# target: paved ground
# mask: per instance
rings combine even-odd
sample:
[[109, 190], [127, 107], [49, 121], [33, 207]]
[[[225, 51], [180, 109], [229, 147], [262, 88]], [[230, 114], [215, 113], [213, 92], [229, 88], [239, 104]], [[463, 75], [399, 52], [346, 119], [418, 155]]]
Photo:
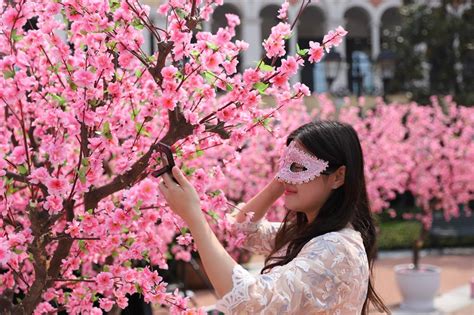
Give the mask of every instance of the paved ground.
[[[441, 255], [436, 252], [422, 252], [421, 262], [423, 263], [436, 265], [442, 267], [441, 278], [441, 285], [435, 303], [440, 311], [428, 315], [474, 315], [474, 299], [470, 299], [470, 287], [469, 283], [470, 279], [474, 277], [474, 250], [458, 250]], [[374, 268], [375, 287], [379, 294], [394, 313], [394, 315], [409, 315], [409, 313], [399, 311], [398, 306], [402, 299], [396, 284], [393, 269], [396, 264], [410, 263], [410, 252], [391, 252], [389, 253], [380, 253], [379, 258], [375, 263]], [[200, 290], [194, 292], [194, 300], [197, 306], [206, 306], [214, 304], [216, 299], [210, 290]], [[251, 272], [258, 273], [262, 265], [263, 257], [259, 256], [254, 256], [248, 265]], [[160, 311], [156, 310], [153, 314], [168, 314], [164, 309]], [[372, 314], [379, 314], [376, 311]]]

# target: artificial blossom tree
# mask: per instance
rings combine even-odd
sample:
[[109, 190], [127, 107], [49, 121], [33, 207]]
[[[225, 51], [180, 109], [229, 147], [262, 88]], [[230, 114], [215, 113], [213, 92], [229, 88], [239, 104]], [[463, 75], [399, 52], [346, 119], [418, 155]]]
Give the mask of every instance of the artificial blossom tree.
[[[0, 309], [2, 313], [21, 314], [42, 314], [64, 310], [72, 314], [83, 313], [100, 314], [115, 307], [126, 308], [129, 294], [141, 293], [146, 302], [169, 305], [174, 313], [188, 309], [187, 300], [175, 292], [166, 292], [167, 284], [151, 266], [166, 268], [170, 255], [186, 260], [193, 248], [192, 238], [186, 233], [184, 223], [167, 209], [163, 198], [157, 195], [157, 179], [149, 175], [162, 164], [156, 145], [160, 142], [172, 147], [183, 168], [189, 160], [211, 158], [205, 154], [210, 147], [229, 144], [237, 148], [244, 138], [252, 137], [277, 112], [309, 92], [303, 84], [289, 85], [288, 80], [306, 62], [318, 62], [330, 48], [339, 44], [346, 33], [342, 27], [329, 32], [322, 43], [312, 43], [308, 49], [299, 49], [296, 56], [287, 55], [284, 41], [291, 36], [296, 21], [289, 21], [286, 12], [288, 5], [284, 4], [279, 14], [280, 21], [263, 44], [269, 62], [257, 61], [254, 67], [237, 74], [238, 54], [247, 48], [247, 43], [233, 39], [240, 18], [231, 14], [226, 15], [228, 25], [213, 34], [199, 30], [200, 23], [209, 19], [215, 7], [222, 4], [223, 0], [171, 0], [159, 6], [157, 13], [166, 17], [167, 28], [156, 27], [150, 20], [150, 8], [135, 0], [46, 0], [0, 1], [0, 102], [2, 109], [0, 116], [0, 196]], [[192, 178], [193, 184], [201, 188], [202, 209], [212, 218], [228, 209], [226, 196], [206, 190], [207, 175], [197, 169]], [[148, 29], [157, 43], [157, 52], [150, 56], [142, 50], [144, 28]], [[261, 95], [269, 95], [278, 100], [277, 108], [260, 108]], [[135, 267], [137, 259], [149, 262], [146, 268]], [[302, 1], [298, 16], [310, 1]]]

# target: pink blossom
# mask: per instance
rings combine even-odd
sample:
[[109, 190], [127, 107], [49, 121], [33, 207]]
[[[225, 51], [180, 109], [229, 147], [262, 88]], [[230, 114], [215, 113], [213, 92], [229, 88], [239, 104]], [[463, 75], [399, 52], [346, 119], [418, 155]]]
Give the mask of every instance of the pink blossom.
[[177, 68], [171, 65], [170, 66], [164, 67], [161, 72], [161, 75], [162, 73], [164, 79], [170, 80], [173, 79], [178, 70]]
[[128, 304], [128, 299], [124, 296], [119, 296], [118, 298], [117, 296], [116, 302], [118, 306], [122, 309], [126, 308]]
[[146, 178], [140, 183], [138, 193], [139, 198], [144, 201], [148, 201], [148, 202], [152, 203], [156, 202], [156, 198], [158, 189], [157, 185], [155, 182], [148, 178]]
[[211, 71], [213, 71], [217, 70], [219, 66], [222, 62], [223, 61], [222, 56], [218, 53], [211, 53], [209, 54], [205, 54], [204, 57], [203, 62], [203, 66]]
[[54, 195], [63, 195], [67, 193], [70, 185], [69, 184], [67, 180], [63, 178], [50, 178], [46, 181], [46, 185], [47, 187], [49, 192]]
[[8, 165], [7, 163], [4, 159], [0, 159], [0, 176], [4, 176], [6, 173], [5, 169], [9, 166]]
[[176, 106], [176, 101], [173, 97], [164, 95], [160, 99], [160, 105], [164, 108], [170, 110], [174, 110], [174, 109]]
[[19, 165], [23, 164], [26, 160], [27, 156], [26, 155], [26, 151], [24, 146], [18, 146], [14, 148], [11, 154], [11, 162], [17, 165]]
[[234, 117], [235, 115], [235, 107], [232, 107], [230, 106], [226, 108], [217, 112], [216, 116], [221, 120], [224, 121], [228, 121]]
[[175, 259], [180, 260], [184, 260], [182, 261], [189, 262], [191, 259], [191, 254], [187, 251], [177, 251], [179, 252], [175, 253]]
[[284, 20], [287, 19], [288, 15], [288, 12], [289, 4], [288, 0], [285, 0], [281, 7], [278, 11], [278, 19]]
[[185, 235], [181, 235], [177, 237], [178, 244], [181, 245], [186, 246], [191, 244], [193, 239], [191, 235], [192, 234], [186, 233]]
[[81, 69], [81, 70], [76, 71], [73, 76], [76, 84], [81, 87], [85, 87], [89, 86], [93, 84], [95, 79], [95, 75], [91, 72], [86, 70]]
[[342, 38], [348, 33], [342, 26], [338, 26], [334, 31], [329, 31], [327, 35], [324, 36], [323, 41], [323, 45], [325, 48], [327, 53], [330, 49], [333, 46], [337, 46], [342, 42]]
[[72, 223], [69, 223], [69, 227], [64, 231], [67, 233], [72, 237], [79, 237], [80, 229], [80, 224], [78, 221], [74, 220], [73, 221]]
[[127, 68], [130, 66], [131, 66], [132, 62], [134, 59], [135, 58], [132, 54], [125, 51], [123, 51], [120, 55], [118, 59], [119, 63], [122, 67]]
[[227, 13], [225, 16], [227, 20], [228, 25], [233, 28], [240, 24], [240, 19], [238, 15]]
[[112, 308], [114, 304], [115, 303], [111, 300], [106, 298], [100, 298], [99, 301], [100, 308], [107, 312], [109, 312]]
[[101, 292], [103, 292], [109, 289], [111, 289], [114, 283], [112, 274], [109, 272], [101, 272], [97, 275], [96, 280], [96, 282], [98, 290]]
[[12, 257], [12, 253], [9, 248], [7, 240], [2, 237], [1, 239], [0, 237], [0, 266], [3, 265], [7, 264], [7, 263], [10, 259]]
[[296, 58], [291, 56], [286, 59], [282, 60], [282, 64], [280, 68], [282, 74], [288, 75], [292, 75], [297, 73], [298, 67], [298, 62]]
[[63, 199], [60, 197], [56, 195], [51, 195], [46, 197], [46, 201], [44, 204], [44, 208], [47, 209], [50, 214], [55, 214], [62, 210], [63, 209], [62, 202], [63, 204]]
[[244, 82], [249, 85], [254, 83], [259, 82], [260, 78], [259, 72], [257, 70], [253, 69], [247, 69], [244, 71], [243, 78]]
[[321, 44], [319, 42], [315, 42], [311, 41], [309, 43], [310, 48], [309, 51], [309, 56], [308, 60], [313, 63], [318, 62], [321, 60], [324, 54], [324, 47], [319, 45]]
[[299, 94], [300, 93], [304, 95], [305, 96], [309, 96], [311, 93], [309, 89], [306, 85], [299, 82], [296, 82], [293, 87], [295, 94]]
[[31, 171], [30, 175], [28, 177], [31, 183], [36, 184], [40, 183], [41, 182], [46, 182], [46, 181], [50, 176], [46, 168], [42, 167], [40, 167]]
[[264, 41], [263, 45], [266, 52], [266, 56], [269, 58], [278, 57], [283, 56], [285, 53], [284, 44], [284, 40], [282, 39], [277, 38], [277, 39], [270, 37]]

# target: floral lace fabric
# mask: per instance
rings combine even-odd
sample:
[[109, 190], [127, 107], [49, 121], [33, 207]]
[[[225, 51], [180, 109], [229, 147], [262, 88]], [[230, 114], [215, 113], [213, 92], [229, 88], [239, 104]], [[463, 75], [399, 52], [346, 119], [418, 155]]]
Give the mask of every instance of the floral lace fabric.
[[[235, 266], [232, 273], [233, 289], [216, 302], [216, 308], [226, 314], [357, 314], [361, 313], [368, 287], [369, 270], [367, 258], [360, 233], [349, 226], [339, 231], [327, 233], [314, 238], [308, 242], [291, 262], [283, 266], [277, 266], [267, 273], [254, 276], [240, 265]], [[248, 234], [243, 247], [256, 253], [267, 255], [271, 250], [275, 234], [280, 224], [263, 219], [257, 222], [234, 223], [236, 227]]]

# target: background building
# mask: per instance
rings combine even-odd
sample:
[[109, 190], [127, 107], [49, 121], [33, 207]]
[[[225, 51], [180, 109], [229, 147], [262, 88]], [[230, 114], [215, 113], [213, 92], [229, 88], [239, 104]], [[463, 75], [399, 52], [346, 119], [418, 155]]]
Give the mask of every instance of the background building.
[[[296, 52], [296, 43], [302, 48], [307, 48], [309, 41], [321, 41], [326, 33], [340, 25], [347, 30], [348, 34], [341, 45], [333, 50], [338, 54], [328, 55], [319, 63], [306, 65], [294, 80], [304, 82], [312, 91], [319, 92], [331, 91], [338, 94], [377, 95], [382, 94], [387, 81], [393, 78], [394, 56], [389, 50], [389, 37], [401, 29], [402, 19], [400, 9], [404, 4], [417, 3], [438, 6], [445, 2], [439, 0], [319, 0], [311, 3], [305, 10], [299, 20], [294, 35], [289, 41], [287, 48], [292, 55]], [[204, 30], [214, 32], [220, 27], [226, 25], [225, 13], [232, 13], [240, 16], [241, 24], [237, 29], [237, 38], [245, 41], [250, 44], [249, 49], [240, 56], [240, 69], [254, 66], [265, 54], [261, 43], [269, 36], [271, 27], [278, 23], [277, 12], [284, 0], [225, 0], [224, 5], [216, 8], [211, 20], [203, 25]], [[294, 20], [302, 0], [290, 0], [290, 21]], [[161, 1], [143, 1], [152, 7], [152, 13], [157, 24], [165, 23], [154, 12]], [[425, 79], [420, 81], [421, 86], [428, 84], [429, 66], [425, 61], [423, 65]], [[152, 37], [147, 35], [146, 49], [151, 53], [156, 45]], [[471, 0], [451, 0], [469, 8]], [[379, 61], [392, 59], [392, 66], [382, 67], [387, 64]], [[330, 63], [331, 59], [341, 61]], [[421, 44], [419, 48], [423, 49], [426, 45]]]

